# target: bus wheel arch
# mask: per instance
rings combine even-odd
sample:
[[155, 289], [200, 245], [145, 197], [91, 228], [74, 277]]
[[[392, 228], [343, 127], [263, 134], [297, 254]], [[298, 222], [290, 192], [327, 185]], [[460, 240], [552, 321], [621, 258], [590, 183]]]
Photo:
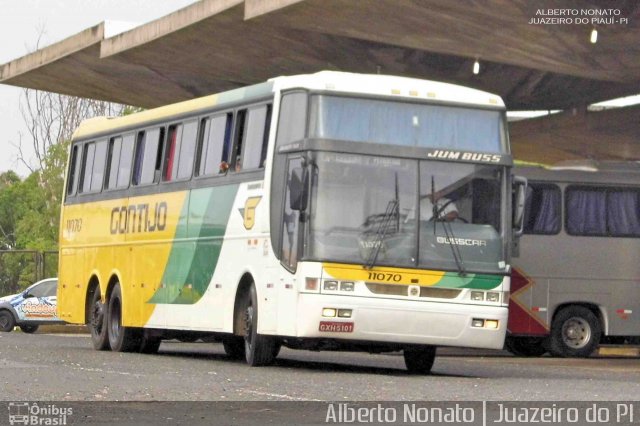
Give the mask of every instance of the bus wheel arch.
[[238, 287], [234, 309], [234, 335], [239, 334], [243, 336], [246, 362], [251, 366], [259, 366], [271, 364], [276, 358], [279, 347], [276, 340], [273, 336], [258, 334], [258, 330], [259, 301], [257, 291], [254, 280], [250, 274], [246, 273], [243, 276]]
[[549, 350], [553, 355], [563, 357], [586, 357], [590, 356], [600, 343], [603, 327], [602, 317], [597, 306], [590, 304], [581, 304], [565, 304], [558, 307], [555, 312], [553, 317], [549, 341]]

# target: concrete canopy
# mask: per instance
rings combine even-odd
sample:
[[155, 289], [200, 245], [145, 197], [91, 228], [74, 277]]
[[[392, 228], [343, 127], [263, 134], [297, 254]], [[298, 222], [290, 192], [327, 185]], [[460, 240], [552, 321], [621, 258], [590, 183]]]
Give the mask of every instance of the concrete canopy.
[[[591, 23], [587, 25], [568, 24], [534, 25], [529, 20], [544, 17], [549, 9], [558, 10], [558, 2], [519, 0], [465, 1], [435, 0], [202, 0], [172, 14], [113, 37], [105, 38], [104, 23], [0, 67], [0, 83], [122, 103], [149, 108], [263, 81], [273, 76], [309, 73], [325, 69], [401, 75], [452, 82], [500, 94], [509, 109], [566, 109], [616, 97], [640, 93], [640, 3], [635, 0], [569, 0], [561, 2], [564, 8], [580, 11], [618, 11], [599, 18], [618, 19], [617, 23]], [[597, 44], [590, 43], [589, 34], [594, 27], [600, 32]], [[482, 66], [478, 75], [471, 73], [476, 58]]]

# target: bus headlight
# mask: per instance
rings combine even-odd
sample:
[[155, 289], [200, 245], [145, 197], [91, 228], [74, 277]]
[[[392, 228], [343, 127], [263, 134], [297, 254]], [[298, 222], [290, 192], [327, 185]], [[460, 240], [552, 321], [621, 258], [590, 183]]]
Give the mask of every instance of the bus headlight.
[[480, 291], [471, 291], [471, 300], [476, 301], [483, 301], [484, 299], [484, 292]]
[[338, 283], [337, 281], [333, 281], [325, 280], [323, 286], [324, 290], [330, 291], [334, 291], [338, 290]]
[[486, 300], [489, 302], [499, 302], [500, 300], [500, 293], [498, 292], [487, 292], [486, 295]]

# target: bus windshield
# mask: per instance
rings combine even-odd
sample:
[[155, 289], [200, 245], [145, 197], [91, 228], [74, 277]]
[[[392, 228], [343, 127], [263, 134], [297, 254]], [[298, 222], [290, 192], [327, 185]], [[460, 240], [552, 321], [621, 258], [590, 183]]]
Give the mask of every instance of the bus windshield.
[[309, 137], [406, 146], [478, 151], [493, 153], [505, 152], [502, 112], [497, 110], [459, 107], [373, 99], [320, 95], [313, 95], [311, 99]]
[[311, 259], [375, 266], [379, 265], [479, 272], [496, 272], [505, 270], [501, 216], [503, 171], [495, 166], [441, 162], [324, 152], [316, 153], [312, 166], [311, 198], [308, 210], [310, 216], [305, 255]]

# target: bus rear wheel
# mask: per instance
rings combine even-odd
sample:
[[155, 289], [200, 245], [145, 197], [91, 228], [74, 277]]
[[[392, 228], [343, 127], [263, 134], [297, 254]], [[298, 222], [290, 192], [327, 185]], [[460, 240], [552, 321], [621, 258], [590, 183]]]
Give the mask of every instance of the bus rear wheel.
[[130, 327], [126, 327], [122, 325], [122, 296], [120, 284], [116, 282], [109, 298], [107, 319], [108, 327], [108, 340], [112, 351], [119, 352], [132, 352], [140, 350], [141, 340], [141, 330]]
[[262, 335], [257, 332], [258, 316], [258, 300], [255, 285], [251, 284], [245, 301], [244, 318], [244, 334], [245, 356], [247, 363], [252, 366], [260, 366], [272, 364], [275, 359], [277, 354], [276, 347], [276, 342], [274, 338], [266, 335]]
[[600, 322], [596, 315], [586, 307], [580, 306], [568, 306], [560, 311], [553, 320], [550, 339], [550, 351], [553, 355], [563, 357], [589, 357], [599, 344], [602, 332]]
[[406, 367], [409, 373], [414, 374], [430, 374], [433, 365], [435, 360], [436, 352], [436, 346], [420, 346], [418, 347], [406, 348], [403, 352], [404, 359]]
[[91, 297], [89, 309], [88, 321], [88, 325], [91, 335], [92, 343], [95, 350], [109, 350], [109, 343], [107, 329], [106, 313], [107, 309], [106, 304], [102, 303], [100, 289], [96, 286]]

